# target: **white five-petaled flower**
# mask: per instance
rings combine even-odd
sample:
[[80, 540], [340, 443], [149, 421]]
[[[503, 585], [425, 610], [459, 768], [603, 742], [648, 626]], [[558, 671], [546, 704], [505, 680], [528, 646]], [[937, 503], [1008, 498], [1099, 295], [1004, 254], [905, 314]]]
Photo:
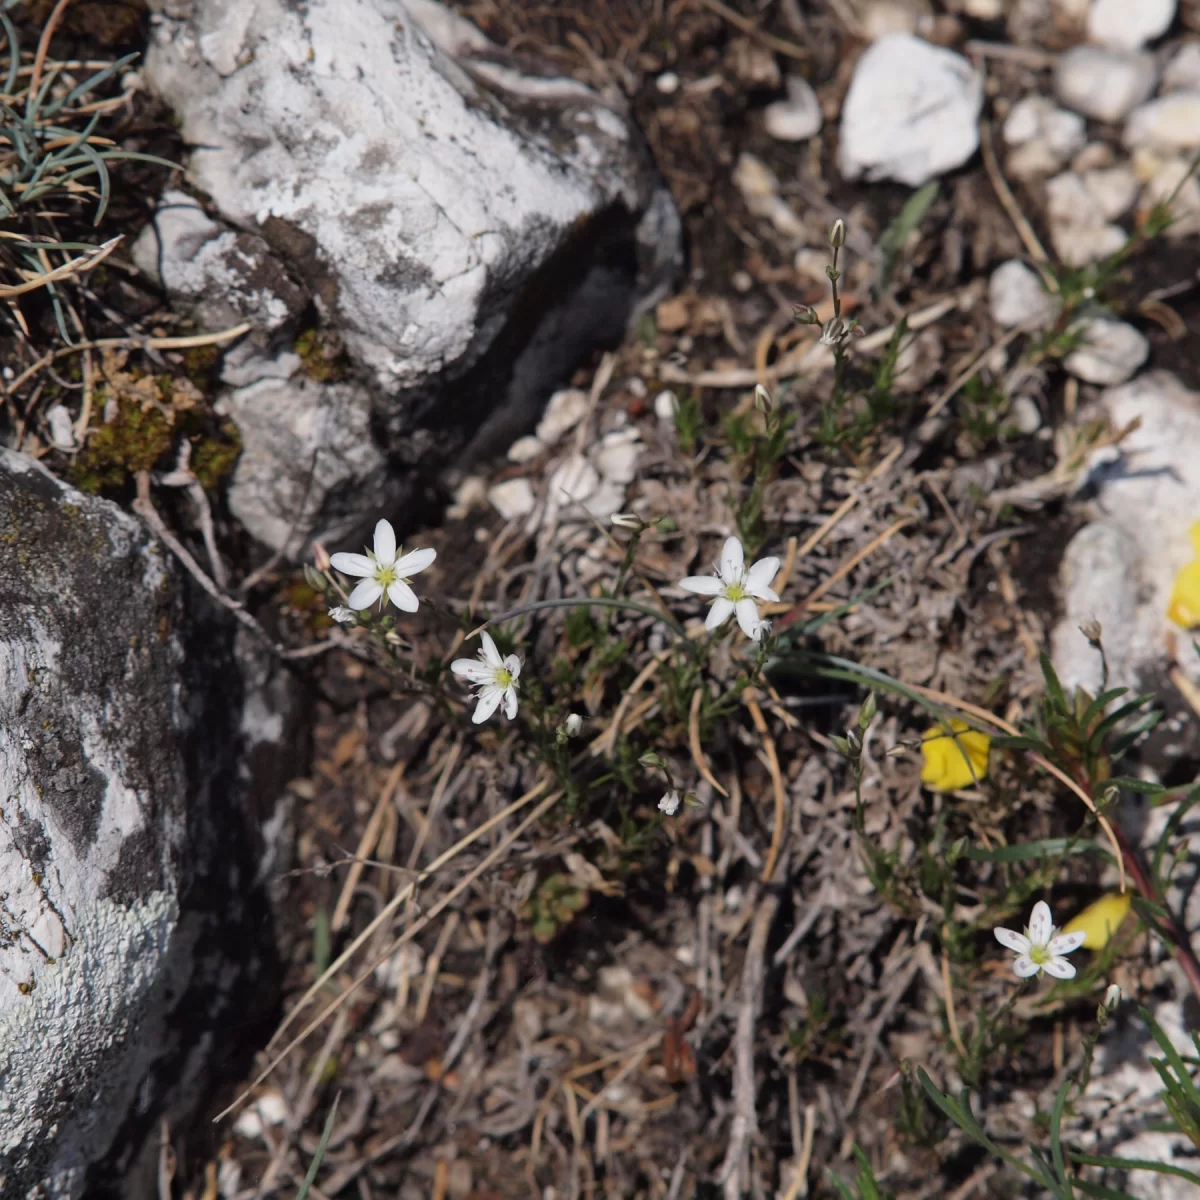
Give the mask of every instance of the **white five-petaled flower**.
[[658, 809], [668, 816], [674, 816], [678, 810], [681, 802], [681, 798], [678, 790], [670, 790], [661, 798], [658, 805]]
[[363, 577], [348, 597], [348, 607], [356, 611], [367, 609], [378, 600], [382, 609], [385, 597], [404, 612], [417, 612], [419, 605], [417, 597], [406, 581], [411, 576], [429, 567], [437, 557], [434, 549], [417, 549], [398, 558], [395, 534], [392, 525], [384, 518], [377, 523], [374, 533], [374, 547], [366, 555], [342, 552], [330, 556], [333, 568], [347, 575]]
[[1063, 956], [1082, 946], [1086, 935], [1083, 931], [1069, 934], [1057, 934], [1049, 906], [1042, 900], [1033, 907], [1028, 927], [1023, 935], [1005, 928], [994, 928], [994, 934], [1000, 943], [1018, 955], [1012, 966], [1015, 973], [1020, 978], [1034, 977], [1043, 971], [1058, 979], [1072, 979], [1077, 971]]
[[744, 563], [744, 550], [738, 538], [731, 536], [725, 541], [715, 576], [695, 576], [686, 578], [678, 585], [689, 592], [715, 597], [706, 620], [706, 628], [713, 632], [735, 613], [739, 625], [747, 637], [757, 641], [765, 634], [770, 625], [759, 617], [758, 602], [777, 602], [780, 598], [769, 586], [780, 568], [780, 561], [776, 556], [760, 559], [747, 569]]
[[354, 613], [350, 608], [340, 605], [328, 609], [328, 615], [332, 620], [341, 624], [350, 624], [354, 623], [356, 619]]
[[455, 674], [465, 678], [478, 689], [478, 701], [472, 721], [478, 725], [492, 715], [503, 700], [505, 716], [511, 720], [518, 711], [517, 688], [522, 663], [515, 653], [502, 658], [490, 634], [483, 630], [480, 635], [482, 645], [477, 659], [457, 659], [452, 662], [451, 669]]

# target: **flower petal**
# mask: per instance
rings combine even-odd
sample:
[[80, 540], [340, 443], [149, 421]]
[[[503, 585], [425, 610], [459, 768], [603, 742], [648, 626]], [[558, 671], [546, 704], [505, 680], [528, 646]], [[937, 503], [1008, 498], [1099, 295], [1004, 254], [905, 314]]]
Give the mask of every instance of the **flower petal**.
[[1065, 980], [1074, 978], [1076, 974], [1076, 968], [1064, 958], [1052, 958], [1043, 965], [1046, 973], [1056, 978]]
[[418, 611], [419, 601], [412, 589], [403, 579], [396, 579], [389, 585], [387, 590], [389, 599], [400, 610], [411, 613]]
[[1036, 946], [1044, 946], [1049, 942], [1054, 933], [1053, 920], [1050, 908], [1046, 902], [1040, 901], [1035, 904], [1029, 921], [1028, 934], [1031, 943]]
[[1028, 978], [1040, 973], [1041, 968], [1029, 955], [1022, 955], [1016, 959], [1012, 965], [1013, 972], [1020, 978]]
[[346, 575], [369, 577], [375, 575], [376, 566], [367, 556], [354, 553], [340, 552], [332, 555], [330, 560], [332, 567]]
[[1000, 944], [1020, 955], [1027, 954], [1031, 947], [1029, 939], [1015, 931], [1000, 927], [993, 930], [995, 937]]
[[480, 693], [477, 705], [472, 718], [474, 724], [479, 724], [487, 720], [496, 710], [503, 696], [503, 691], [497, 687], [489, 686]]
[[358, 611], [370, 608], [383, 594], [384, 589], [373, 577], [359, 583], [350, 594], [346, 605], [353, 610]]
[[515, 654], [509, 654], [504, 661], [504, 666], [508, 671], [514, 681], [519, 678], [522, 664], [520, 658]]
[[1068, 954], [1081, 947], [1084, 943], [1087, 935], [1085, 931], [1076, 931], [1071, 933], [1061, 934], [1051, 939], [1048, 946], [1049, 953], [1056, 956]]
[[380, 519], [375, 527], [374, 536], [374, 554], [377, 561], [383, 566], [393, 566], [396, 556], [396, 541], [394, 529], [387, 519]]
[[437, 554], [436, 550], [429, 548], [420, 548], [412, 551], [398, 559], [394, 565], [395, 572], [401, 578], [406, 578], [426, 569], [435, 561]]
[[465, 678], [472, 683], [483, 685], [489, 684], [494, 679], [494, 672], [488, 665], [475, 659], [464, 659], [455, 659], [451, 664], [451, 670], [454, 674]]
[[505, 689], [503, 695], [505, 716], [510, 720], [514, 718], [518, 710], [518, 702], [517, 691], [515, 687], [511, 685]]
[[744, 598], [737, 601], [735, 607], [738, 623], [746, 636], [752, 640], [758, 640], [761, 624], [756, 603], [753, 599]]
[[503, 666], [503, 660], [490, 634], [485, 630], [480, 633], [481, 645], [481, 654], [484, 660], [492, 667], [499, 668]]
[[757, 595], [774, 602], [778, 601], [778, 597], [770, 588], [770, 584], [778, 572], [781, 564], [778, 557], [769, 557], [759, 560], [751, 566], [746, 576], [745, 586], [747, 591], [753, 595]]
[[720, 575], [726, 584], [742, 581], [744, 561], [744, 552], [740, 540], [735, 536], [731, 536], [725, 541], [720, 558]]
[[683, 579], [678, 586], [687, 591], [703, 595], [718, 595], [723, 587], [721, 580], [712, 576], [694, 576]]
[[713, 631], [722, 625], [734, 611], [734, 603], [723, 596], [719, 596], [713, 603], [705, 622], [706, 630]]

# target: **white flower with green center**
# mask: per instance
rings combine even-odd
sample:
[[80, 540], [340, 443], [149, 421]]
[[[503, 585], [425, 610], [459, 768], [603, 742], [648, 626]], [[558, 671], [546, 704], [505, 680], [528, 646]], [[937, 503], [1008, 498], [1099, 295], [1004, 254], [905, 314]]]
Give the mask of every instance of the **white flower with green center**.
[[490, 634], [485, 631], [480, 633], [481, 649], [477, 659], [457, 659], [451, 663], [451, 672], [467, 679], [477, 690], [478, 701], [472, 720], [478, 725], [489, 718], [503, 702], [505, 715], [511, 721], [518, 711], [517, 689], [521, 666], [521, 659], [515, 653], [502, 658]]
[[759, 616], [758, 602], [778, 602], [779, 597], [769, 586], [778, 572], [781, 561], [776, 557], [762, 558], [746, 569], [743, 548], [739, 538], [730, 536], [725, 542], [715, 576], [696, 576], [685, 578], [678, 586], [693, 593], [715, 597], [705, 623], [709, 631], [717, 630], [732, 614], [736, 616], [739, 625], [746, 636], [756, 641], [765, 635], [770, 625]]
[[1086, 935], [1083, 931], [1069, 934], [1058, 934], [1054, 925], [1050, 908], [1045, 902], [1039, 901], [1033, 908], [1028, 927], [1023, 934], [1004, 928], [995, 928], [994, 933], [999, 943], [1018, 954], [1012, 968], [1019, 978], [1028, 978], [1044, 972], [1058, 979], [1072, 979], [1077, 971], [1063, 956], [1072, 952], [1082, 946]]
[[374, 533], [374, 548], [364, 555], [343, 552], [331, 555], [331, 566], [344, 574], [363, 578], [348, 597], [347, 605], [350, 610], [359, 611], [369, 608], [379, 600], [381, 611], [387, 598], [401, 611], [416, 612], [419, 606], [418, 598], [405, 580], [431, 566], [437, 556], [434, 549], [417, 549], [398, 557], [396, 539], [392, 525], [384, 518], [377, 523]]
[[668, 816], [674, 816], [678, 810], [681, 802], [681, 797], [677, 790], [671, 789], [659, 800], [658, 809]]

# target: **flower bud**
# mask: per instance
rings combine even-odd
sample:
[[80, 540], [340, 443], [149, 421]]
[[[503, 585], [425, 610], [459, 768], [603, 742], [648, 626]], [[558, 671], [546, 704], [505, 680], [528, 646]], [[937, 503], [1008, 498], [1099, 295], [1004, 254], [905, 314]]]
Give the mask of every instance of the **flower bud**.
[[877, 713], [877, 702], [875, 693], [871, 691], [861, 707], [858, 719], [858, 723], [861, 730], [865, 731]]
[[802, 305], [793, 305], [793, 314], [794, 320], [798, 323], [808, 325], [816, 325], [820, 324], [820, 319], [816, 311], [812, 306]]
[[1083, 621], [1079, 627], [1082, 634], [1092, 645], [1096, 646], [1100, 644], [1102, 635], [1102, 627], [1099, 621], [1093, 618]]
[[845, 224], [843, 219], [837, 218], [833, 224], [829, 232], [828, 239], [830, 246], [835, 249], [841, 248], [845, 244], [846, 233]]
[[1105, 1009], [1111, 1014], [1119, 1005], [1121, 1000], [1121, 990], [1118, 984], [1110, 984], [1106, 991], [1103, 1003]]
[[564, 726], [567, 736], [572, 738], [578, 736], [582, 730], [583, 722], [582, 718], [579, 714], [571, 713], [565, 719]]
[[760, 383], [755, 386], [755, 406], [758, 411], [764, 414], [769, 414], [773, 408], [773, 402], [770, 393], [766, 387]]
[[325, 576], [310, 564], [305, 563], [303, 568], [303, 572], [305, 580], [309, 587], [315, 592], [319, 594], [324, 593], [328, 587], [328, 581]]
[[662, 768], [666, 766], [665, 762], [657, 753], [650, 751], [640, 757], [638, 761], [643, 767], [650, 768]]
[[646, 526], [644, 521], [637, 514], [617, 512], [611, 515], [610, 520], [613, 525], [622, 528], [628, 529], [635, 532], [642, 532]]
[[323, 572], [330, 570], [331, 566], [331, 562], [329, 554], [321, 543], [315, 541], [311, 544], [317, 569]]

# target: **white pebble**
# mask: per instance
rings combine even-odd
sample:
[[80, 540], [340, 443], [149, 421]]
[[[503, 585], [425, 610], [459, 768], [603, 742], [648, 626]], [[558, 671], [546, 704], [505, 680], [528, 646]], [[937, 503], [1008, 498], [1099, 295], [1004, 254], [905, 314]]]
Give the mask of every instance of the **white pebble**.
[[1023, 327], [1029, 329], [1043, 328], [1053, 320], [1057, 311], [1055, 300], [1046, 291], [1037, 273], [1023, 262], [1014, 259], [1001, 264], [990, 277], [988, 291], [990, 312], [993, 320], [1003, 328]]
[[1129, 49], [1138, 49], [1165, 33], [1172, 23], [1176, 12], [1176, 0], [1092, 0], [1087, 23], [1088, 36], [1094, 41]]
[[525, 463], [531, 461], [548, 448], [537, 436], [526, 436], [520, 438], [511, 445], [507, 453], [508, 460], [517, 463]]
[[1036, 433], [1042, 424], [1042, 416], [1037, 404], [1030, 396], [1022, 394], [1015, 397], [1011, 405], [1010, 414], [1015, 425], [1019, 432], [1025, 435]]
[[530, 480], [522, 476], [494, 484], [488, 491], [488, 501], [504, 520], [513, 520], [529, 514], [535, 506], [535, 496]]
[[678, 74], [672, 71], [668, 71], [659, 75], [656, 80], [656, 87], [659, 92], [664, 95], [672, 95], [678, 91], [681, 82]]
[[548, 403], [546, 411], [537, 427], [536, 435], [546, 446], [552, 446], [565, 434], [575, 427], [587, 411], [588, 398], [586, 393], [578, 389], [564, 389], [553, 394]]
[[1157, 79], [1157, 69], [1153, 55], [1091, 45], [1080, 45], [1068, 50], [1058, 60], [1055, 79], [1059, 100], [1068, 107], [1091, 118], [1110, 123], [1120, 121], [1153, 92]]
[[1200, 147], [1200, 91], [1180, 91], [1170, 93], [1141, 106], [1131, 113], [1125, 127], [1123, 138], [1125, 146], [1130, 149], [1155, 149], [1169, 152], [1192, 151]]
[[1082, 335], [1079, 346], [1064, 359], [1064, 368], [1071, 374], [1085, 382], [1102, 386], [1115, 386], [1128, 381], [1149, 356], [1149, 345], [1145, 337], [1130, 324], [1108, 317], [1096, 317], [1078, 327]]
[[664, 389], [655, 396], [654, 403], [654, 410], [657, 417], [664, 421], [673, 421], [679, 409], [678, 399], [674, 392], [668, 389]]
[[1084, 146], [1086, 139], [1086, 122], [1080, 115], [1059, 107], [1047, 97], [1031, 95], [1023, 98], [1014, 105], [1003, 127], [1004, 138], [1008, 145], [1015, 148], [1008, 158], [1009, 172], [1019, 178], [1029, 178], [1054, 172]]
[[778, 140], [790, 142], [804, 141], [818, 134], [823, 124], [823, 113], [815, 92], [803, 77], [792, 75], [786, 81], [787, 99], [769, 104], [764, 111], [764, 127], [767, 133]]
[[64, 452], [72, 452], [78, 448], [75, 441], [73, 426], [69, 412], [62, 404], [56, 404], [46, 414], [51, 443], [57, 449]]
[[859, 57], [843, 107], [840, 148], [840, 172], [849, 181], [865, 176], [869, 181], [890, 179], [916, 187], [961, 165], [974, 154], [979, 145], [978, 121], [983, 99], [983, 82], [979, 73], [959, 55], [907, 34], [891, 34], [874, 43]]
[[1193, 41], [1184, 44], [1169, 61], [1163, 71], [1162, 91], [1189, 90], [1200, 91], [1200, 42]]
[[1109, 168], [1089, 170], [1081, 176], [1084, 186], [1097, 205], [1105, 221], [1114, 221], [1125, 215], [1133, 206], [1139, 190], [1139, 180], [1132, 169], [1127, 164]]

